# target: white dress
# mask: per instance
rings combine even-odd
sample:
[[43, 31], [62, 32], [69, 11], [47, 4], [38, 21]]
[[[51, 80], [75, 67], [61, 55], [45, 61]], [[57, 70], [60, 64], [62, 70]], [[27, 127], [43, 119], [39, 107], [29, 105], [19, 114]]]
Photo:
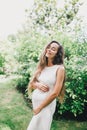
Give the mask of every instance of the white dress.
[[[57, 70], [59, 67], [59, 65], [54, 65], [50, 67], [45, 67], [42, 71], [38, 79], [41, 82], [48, 86], [49, 86], [49, 91], [47, 92], [42, 92], [41, 90], [37, 89], [34, 90], [32, 94], [32, 101], [33, 107], [34, 109], [38, 107], [49, 94], [51, 92], [52, 92], [54, 86], [56, 81], [56, 74]], [[30, 122], [28, 127], [27, 130], [50, 130], [52, 121], [53, 115], [55, 111], [56, 105], [56, 99], [54, 99], [51, 103], [44, 108], [43, 108], [39, 114], [33, 116], [31, 121]]]

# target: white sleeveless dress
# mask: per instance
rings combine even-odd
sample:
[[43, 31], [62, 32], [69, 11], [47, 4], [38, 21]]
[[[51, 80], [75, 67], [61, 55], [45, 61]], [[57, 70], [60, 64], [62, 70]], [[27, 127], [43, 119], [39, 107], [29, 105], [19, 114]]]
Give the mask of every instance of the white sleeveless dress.
[[[34, 90], [32, 94], [32, 101], [33, 107], [34, 109], [38, 107], [41, 103], [42, 102], [44, 101], [49, 94], [51, 92], [52, 92], [53, 89], [56, 81], [56, 74], [57, 70], [59, 67], [59, 65], [54, 65], [50, 67], [45, 67], [42, 71], [38, 79], [39, 81], [48, 86], [49, 86], [49, 91], [47, 92], [42, 92], [41, 90], [37, 89]], [[51, 103], [44, 108], [43, 108], [39, 114], [33, 116], [31, 122], [30, 122], [28, 127], [27, 130], [50, 130], [52, 121], [53, 115], [55, 111], [56, 105], [56, 99], [54, 99]]]

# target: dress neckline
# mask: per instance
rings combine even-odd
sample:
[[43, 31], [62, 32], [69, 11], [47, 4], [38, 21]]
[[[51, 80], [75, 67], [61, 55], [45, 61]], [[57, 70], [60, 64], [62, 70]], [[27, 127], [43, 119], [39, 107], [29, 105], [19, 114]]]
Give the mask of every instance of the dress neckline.
[[63, 64], [60, 65], [56, 64], [51, 66], [46, 66], [45, 68], [49, 69], [52, 68], [57, 67], [62, 65]]
[[52, 68], [59, 65], [57, 65], [56, 63], [56, 65], [48, 66], [44, 67], [47, 68]]

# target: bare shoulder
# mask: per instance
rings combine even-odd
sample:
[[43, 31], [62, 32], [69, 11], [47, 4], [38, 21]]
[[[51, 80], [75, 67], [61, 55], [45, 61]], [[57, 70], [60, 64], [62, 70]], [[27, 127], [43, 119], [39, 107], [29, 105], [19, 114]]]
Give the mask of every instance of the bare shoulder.
[[63, 81], [64, 80], [65, 72], [65, 67], [62, 65], [60, 65], [57, 70], [57, 83], [59, 83]]
[[64, 65], [60, 65], [57, 71], [57, 73], [65, 73], [65, 69]]
[[59, 70], [64, 71], [65, 71], [65, 69], [64, 65], [60, 65], [59, 68]]

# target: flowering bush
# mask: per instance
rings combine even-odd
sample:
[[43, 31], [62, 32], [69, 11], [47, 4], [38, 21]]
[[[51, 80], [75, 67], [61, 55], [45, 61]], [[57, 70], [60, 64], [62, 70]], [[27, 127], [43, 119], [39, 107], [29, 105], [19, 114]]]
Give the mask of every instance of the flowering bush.
[[[75, 116], [79, 116], [79, 115], [83, 114], [86, 109], [87, 97], [86, 99], [87, 93], [87, 70], [86, 53], [85, 49], [87, 48], [86, 43], [74, 43], [67, 38], [63, 37], [60, 38], [62, 39], [60, 39], [63, 44], [65, 52], [65, 60], [66, 76], [66, 80], [65, 84], [66, 88], [65, 100], [63, 104], [57, 104], [56, 117], [57, 115], [57, 113], [62, 115], [68, 112]], [[43, 37], [42, 36], [43, 39], [39, 39], [42, 38], [40, 37], [38, 35], [38, 39], [34, 40], [34, 41], [28, 38], [24, 41], [23, 42], [22, 46], [20, 46], [19, 51], [18, 50], [19, 56], [17, 53], [17, 58], [20, 64], [20, 66], [17, 73], [20, 75], [22, 75], [22, 78], [19, 78], [18, 81], [17, 88], [23, 92], [23, 94], [24, 92], [27, 100], [28, 98], [27, 91], [25, 92], [25, 91], [27, 88], [28, 83], [31, 77], [35, 70], [37, 63], [39, 59], [39, 56], [45, 43], [46, 39]], [[30, 42], [30, 41], [32, 41], [31, 45]], [[43, 40], [43, 44], [41, 44], [42, 42]]]

